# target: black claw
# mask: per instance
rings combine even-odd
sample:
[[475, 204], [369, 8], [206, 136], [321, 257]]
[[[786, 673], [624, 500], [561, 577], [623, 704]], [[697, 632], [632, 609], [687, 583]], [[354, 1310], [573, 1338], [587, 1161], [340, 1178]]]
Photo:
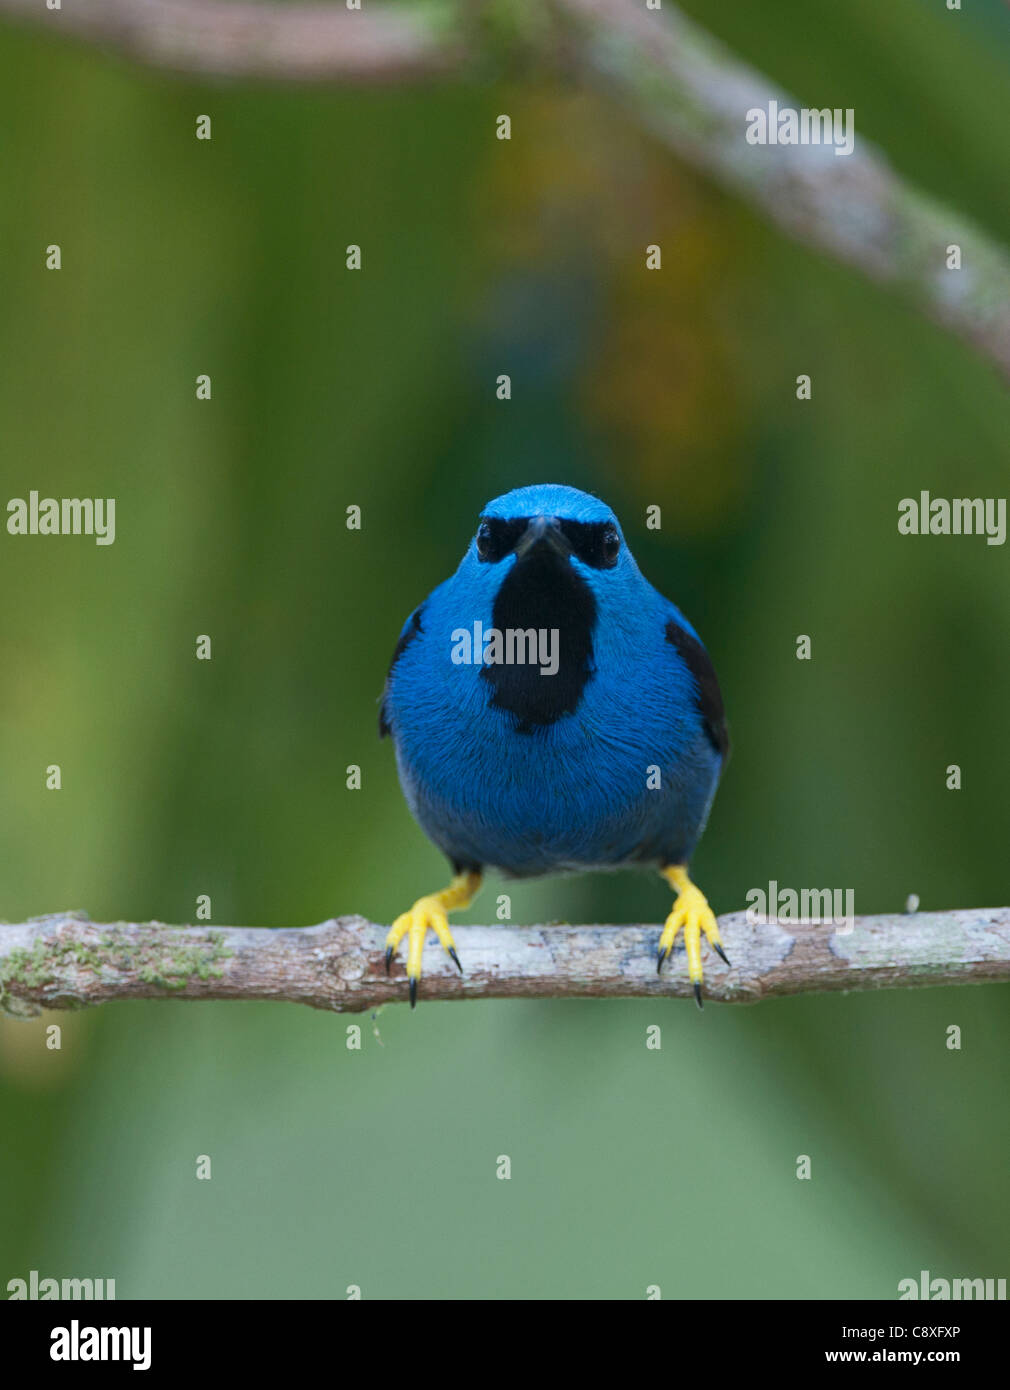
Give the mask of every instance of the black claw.
[[693, 989], [695, 1000], [699, 1009], [703, 1009], [702, 994], [700, 982], [694, 982]]
[[410, 1005], [413, 1010], [416, 1007], [417, 997], [417, 980], [414, 976], [409, 979], [409, 991]]
[[668, 953], [668, 950], [659, 950], [657, 953], [657, 975], [661, 973], [662, 967]]
[[720, 944], [713, 942], [710, 943], [727, 966], [731, 966], [731, 963]]
[[448, 949], [448, 953], [462, 975], [463, 972], [463, 968], [454, 947], [450, 947]]
[[394, 955], [394, 948], [391, 946], [386, 948], [385, 957], [385, 970], [388, 976], [390, 970], [390, 966]]

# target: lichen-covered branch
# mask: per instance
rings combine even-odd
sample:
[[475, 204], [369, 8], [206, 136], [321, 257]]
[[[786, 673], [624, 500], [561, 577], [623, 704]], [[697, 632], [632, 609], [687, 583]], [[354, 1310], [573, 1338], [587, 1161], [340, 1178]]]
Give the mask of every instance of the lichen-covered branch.
[[[402, 960], [386, 975], [384, 964], [385, 928], [353, 915], [300, 929], [174, 927], [156, 923], [96, 924], [80, 913], [59, 913], [15, 925], [0, 925], [0, 1010], [14, 1017], [31, 1017], [41, 1009], [75, 1008], [120, 999], [270, 999], [297, 1002], [328, 1010], [352, 1012], [407, 998]], [[748, 923], [743, 912], [722, 917], [719, 926], [733, 966], [706, 952], [706, 997], [723, 1002], [752, 1002], [777, 995], [1002, 981], [1010, 980], [1010, 908], [857, 917], [852, 929], [779, 922]], [[454, 935], [465, 973], [461, 977], [433, 940], [426, 948], [420, 999], [430, 999], [691, 997], [683, 951], [679, 948], [658, 977], [654, 961], [660, 926], [518, 926], [454, 926]]]

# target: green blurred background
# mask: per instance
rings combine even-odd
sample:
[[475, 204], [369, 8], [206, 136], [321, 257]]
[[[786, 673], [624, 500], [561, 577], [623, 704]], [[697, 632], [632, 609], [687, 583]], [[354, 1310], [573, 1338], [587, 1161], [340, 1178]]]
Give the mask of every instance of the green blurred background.
[[[642, 568], [698, 625], [720, 673], [736, 746], [695, 869], [717, 912], [738, 908], [755, 885], [854, 887], [857, 912], [1006, 903], [1010, 592], [1006, 546], [898, 537], [897, 501], [910, 494], [1006, 496], [1010, 398], [984, 362], [856, 276], [785, 240], [590, 94], [546, 80], [362, 91], [308, 91], [180, 80], [7, 27], [0, 37], [2, 496], [115, 496], [116, 543], [0, 537], [1, 904], [7, 920], [73, 906], [102, 919], [193, 921], [198, 894], [211, 894], [216, 924], [299, 925], [351, 910], [387, 922], [445, 872], [401, 800], [390, 746], [376, 739], [376, 701], [403, 618], [456, 565], [482, 502], [514, 485], [555, 479], [599, 492], [617, 509]], [[645, 1297], [894, 1297], [901, 1277], [1008, 1275], [1008, 995], [991, 987], [803, 998], [698, 1012], [686, 1001], [430, 1003], [347, 1019], [280, 1004], [127, 1004], [61, 1017], [63, 1050], [46, 1051], [42, 1020], [0, 1023], [0, 1289], [15, 1275], [116, 1277], [119, 1297], [385, 1297]], [[940, 0], [786, 0], [770, 5], [685, 6], [802, 103], [855, 108], [858, 133], [881, 144], [903, 174], [1010, 244], [1010, 16], [1000, 0], [948, 14]], [[514, 921], [660, 921], [670, 905], [659, 880], [622, 874], [512, 886]], [[495, 879], [461, 921], [493, 920]], [[649, 242], [664, 246], [662, 273], [644, 271]], [[512, 142], [492, 138], [500, 110], [512, 114]], [[42, 268], [48, 243], [63, 246], [62, 272]], [[513, 401], [494, 399], [497, 373], [512, 374]], [[63, 791], [44, 790], [45, 766], [62, 765]], [[813, 661], [795, 660], [796, 634], [813, 636]], [[349, 242], [363, 246], [364, 270], [343, 268]], [[798, 373], [812, 374], [813, 401], [795, 401]], [[213, 636], [213, 661], [194, 660], [199, 633]], [[213, 1157], [213, 1181], [195, 1180], [196, 1155]], [[200, 113], [213, 116], [213, 141], [193, 138]], [[195, 400], [197, 374], [212, 375], [213, 400]], [[344, 528], [347, 505], [363, 507], [361, 533]], [[813, 1180], [796, 1181], [796, 1155], [811, 1155]], [[345, 789], [347, 764], [362, 765], [363, 789]], [[662, 506], [663, 531], [644, 529], [650, 503]], [[957, 762], [964, 789], [946, 791], [945, 767]], [[364, 1024], [361, 1052], [344, 1045], [352, 1022]], [[646, 1050], [646, 1026], [660, 1023], [662, 1051]], [[963, 1050], [946, 1049], [948, 1025], [961, 1025]]]

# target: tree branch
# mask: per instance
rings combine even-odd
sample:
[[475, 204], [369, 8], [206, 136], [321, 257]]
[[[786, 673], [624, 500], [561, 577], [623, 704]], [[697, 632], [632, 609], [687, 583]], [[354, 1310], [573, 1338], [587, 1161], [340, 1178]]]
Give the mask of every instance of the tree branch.
[[[120, 999], [271, 999], [303, 1003], [326, 1010], [354, 1012], [406, 998], [403, 962], [396, 961], [388, 978], [383, 967], [386, 928], [352, 915], [301, 929], [200, 928], [128, 923], [96, 924], [80, 913], [60, 913], [0, 928], [0, 1010], [14, 1017], [32, 1017], [41, 1009], [75, 1008]], [[1010, 908], [856, 917], [853, 930], [776, 921], [749, 924], [742, 912], [720, 918], [720, 928], [733, 964], [729, 969], [708, 950], [704, 991], [709, 999], [737, 1003], [791, 994], [992, 982], [1010, 980]], [[434, 942], [426, 947], [420, 999], [689, 997], [691, 992], [681, 948], [657, 977], [655, 959], [659, 926], [456, 927], [453, 932], [466, 974], [461, 977]]]
[[[938, 323], [967, 340], [1010, 378], [1010, 257], [1004, 249], [958, 213], [922, 193], [892, 171], [885, 158], [856, 128], [854, 152], [839, 158], [830, 145], [748, 145], [745, 139], [747, 111], [775, 102], [798, 110], [802, 104], [742, 63], [668, 2], [660, 12], [646, 10], [637, 0], [553, 0], [576, 21], [576, 67], [591, 76], [686, 161], [710, 173], [730, 191], [755, 206], [790, 236], [862, 271], [869, 279], [888, 285]], [[946, 269], [947, 246], [960, 245], [962, 269]]]
[[[797, 102], [742, 63], [667, 0], [661, 11], [647, 10], [641, 0], [549, 0], [549, 9], [471, 0], [423, 0], [395, 7], [366, 0], [361, 10], [348, 10], [343, 3], [279, 5], [238, 0], [74, 0], [59, 11], [47, 10], [41, 0], [0, 0], [0, 13], [109, 48], [151, 65], [197, 74], [308, 82], [370, 82], [473, 73], [486, 57], [501, 59], [502, 49], [564, 66], [601, 87], [678, 154], [758, 209], [789, 235], [889, 286], [936, 322], [968, 341], [1010, 380], [1010, 258], [1001, 246], [958, 214], [904, 182], [859, 132], [853, 154], [837, 158], [830, 146], [747, 145], [746, 112], [774, 101], [796, 108]], [[961, 246], [962, 268], [946, 269], [946, 247]]]
[[152, 66], [186, 73], [303, 82], [334, 81], [389, 81], [436, 74], [458, 67], [464, 51], [459, 33], [452, 32], [460, 10], [455, 0], [426, 0], [408, 7], [365, 3], [361, 11], [348, 10], [344, 3], [296, 4], [249, 3], [245, 0], [65, 0], [62, 10], [48, 11], [43, 0], [0, 0], [0, 12], [59, 34], [92, 43]]

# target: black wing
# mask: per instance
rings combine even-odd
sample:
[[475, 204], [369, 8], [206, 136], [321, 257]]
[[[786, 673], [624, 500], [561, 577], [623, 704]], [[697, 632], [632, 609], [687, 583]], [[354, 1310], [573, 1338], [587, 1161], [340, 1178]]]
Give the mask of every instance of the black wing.
[[665, 627], [666, 640], [673, 646], [687, 666], [695, 680], [698, 691], [698, 704], [709, 736], [715, 748], [724, 759], [729, 755], [729, 736], [721, 692], [712, 662], [704, 646], [676, 621], [671, 620]]
[[395, 648], [387, 674], [386, 682], [381, 699], [379, 714], [379, 735], [380, 739], [391, 732], [391, 727], [387, 716], [386, 701], [389, 685], [389, 681], [396, 664], [403, 652], [415, 636], [422, 631], [421, 617], [423, 609], [423, 604], [412, 613], [404, 626]]

